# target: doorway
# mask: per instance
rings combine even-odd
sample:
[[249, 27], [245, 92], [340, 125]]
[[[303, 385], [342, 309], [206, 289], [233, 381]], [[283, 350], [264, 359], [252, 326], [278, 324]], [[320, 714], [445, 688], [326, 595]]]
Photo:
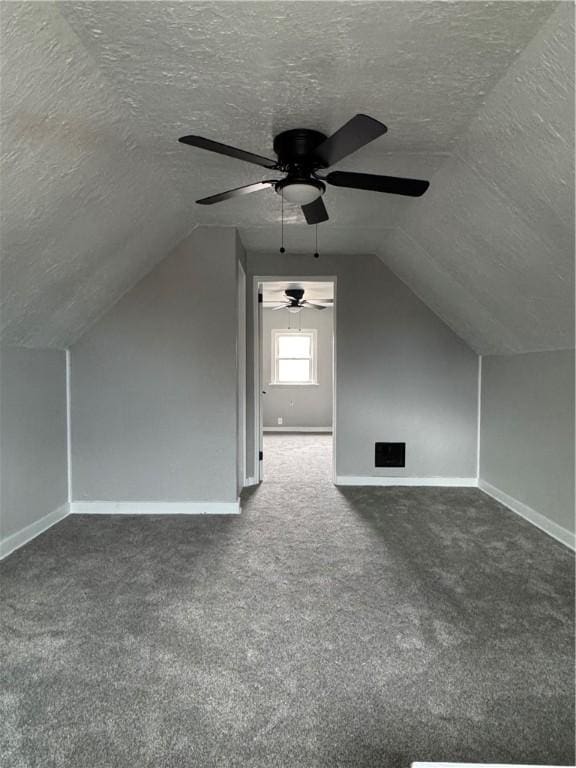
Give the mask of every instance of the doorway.
[[301, 482], [305, 479], [333, 482], [335, 477], [335, 428], [336, 398], [335, 363], [336, 333], [336, 279], [332, 277], [305, 278], [289, 277], [256, 277], [254, 281], [255, 449], [256, 482]]

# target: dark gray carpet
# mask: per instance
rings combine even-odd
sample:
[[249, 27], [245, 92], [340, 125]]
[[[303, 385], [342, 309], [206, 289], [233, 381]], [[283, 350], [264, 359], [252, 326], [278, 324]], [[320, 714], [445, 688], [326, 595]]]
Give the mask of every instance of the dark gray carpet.
[[329, 436], [269, 437], [266, 447], [268, 481], [246, 497], [244, 513], [238, 517], [70, 517], [2, 563], [2, 767], [124, 768], [238, 766], [305, 768], [344, 766], [394, 768], [419, 760], [573, 764], [573, 561], [569, 551], [475, 489], [359, 488], [338, 491], [329, 482]]

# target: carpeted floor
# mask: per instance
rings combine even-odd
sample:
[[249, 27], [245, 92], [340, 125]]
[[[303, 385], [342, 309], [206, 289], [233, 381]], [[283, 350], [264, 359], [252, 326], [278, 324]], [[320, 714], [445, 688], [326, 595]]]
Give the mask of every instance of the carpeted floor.
[[475, 489], [361, 488], [337, 489], [330, 484], [329, 435], [281, 435], [266, 438], [266, 482], [246, 496], [241, 517], [70, 517], [1, 563], [2, 768], [160, 768], [256, 766], [263, 768], [406, 767], [416, 760], [573, 764], [573, 561], [569, 551]]

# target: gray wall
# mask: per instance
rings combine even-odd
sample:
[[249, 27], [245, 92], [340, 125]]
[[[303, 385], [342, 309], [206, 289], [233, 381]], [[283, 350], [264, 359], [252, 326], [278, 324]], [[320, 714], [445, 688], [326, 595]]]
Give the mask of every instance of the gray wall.
[[[333, 404], [332, 397], [333, 361], [332, 351], [333, 333], [333, 311], [330, 307], [323, 310], [304, 309], [297, 315], [291, 314], [284, 310], [276, 311], [264, 307], [263, 314], [263, 387], [267, 394], [263, 399], [263, 418], [265, 427], [277, 427], [277, 417], [283, 417], [283, 426], [306, 427], [332, 427]], [[317, 385], [270, 385], [272, 365], [272, 330], [288, 328], [289, 323], [293, 327], [298, 327], [317, 330]]]
[[574, 531], [574, 467], [575, 461], [574, 436], [574, 352], [569, 350], [531, 353], [508, 356], [487, 356], [482, 359], [482, 394], [480, 478], [570, 531]]
[[66, 371], [65, 352], [57, 350], [41, 350], [18, 348], [1, 348], [0, 353], [0, 479], [1, 483], [0, 538], [4, 539], [40, 519], [67, 502], [67, 429], [66, 406]]
[[[336, 360], [336, 458], [338, 475], [437, 477], [476, 477], [478, 356], [432, 312], [378, 259], [372, 256], [322, 256], [317, 261], [309, 255], [248, 254], [248, 270], [251, 282], [253, 277], [337, 277], [335, 306]], [[406, 441], [406, 467], [402, 469], [375, 469], [374, 464], [374, 445], [376, 441]], [[248, 312], [249, 332], [248, 393], [252, 392], [252, 302], [253, 291], [249, 290]], [[248, 425], [253, 424], [253, 403], [248, 396]], [[252, 466], [254, 436], [250, 433], [249, 474]]]
[[237, 269], [239, 256], [235, 229], [200, 228], [116, 304], [71, 350], [71, 390], [73, 499], [96, 501], [236, 501], [237, 495]]

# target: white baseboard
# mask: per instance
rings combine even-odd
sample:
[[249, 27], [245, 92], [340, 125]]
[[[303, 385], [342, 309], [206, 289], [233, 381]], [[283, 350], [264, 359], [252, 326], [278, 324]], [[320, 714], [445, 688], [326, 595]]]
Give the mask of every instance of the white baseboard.
[[572, 533], [535, 510], [490, 484], [484, 480], [480, 479], [477, 486], [485, 493], [501, 503], [505, 506], [531, 523], [572, 550], [576, 549], [576, 536]]
[[247, 477], [244, 483], [244, 487], [249, 487], [253, 486], [258, 485], [258, 482], [255, 477]]
[[405, 486], [428, 487], [434, 486], [453, 487], [477, 487], [477, 479], [472, 477], [420, 477], [398, 476], [337, 476], [335, 482], [337, 486]]
[[544, 766], [520, 764], [491, 764], [485, 763], [481, 764], [469, 763], [458, 763], [436, 762], [413, 762], [410, 768], [559, 768], [556, 766]]
[[66, 517], [69, 513], [69, 504], [65, 503], [50, 513], [13, 534], [0, 541], [0, 559], [3, 559], [13, 552], [26, 544], [51, 527]]
[[332, 427], [308, 427], [286, 426], [273, 426], [269, 427], [263, 427], [263, 432], [285, 432], [308, 433], [332, 433], [333, 429]]
[[109, 514], [146, 515], [172, 515], [176, 514], [193, 515], [217, 514], [224, 515], [240, 513], [240, 503], [238, 499], [234, 502], [141, 502], [75, 501], [70, 504], [70, 514]]

